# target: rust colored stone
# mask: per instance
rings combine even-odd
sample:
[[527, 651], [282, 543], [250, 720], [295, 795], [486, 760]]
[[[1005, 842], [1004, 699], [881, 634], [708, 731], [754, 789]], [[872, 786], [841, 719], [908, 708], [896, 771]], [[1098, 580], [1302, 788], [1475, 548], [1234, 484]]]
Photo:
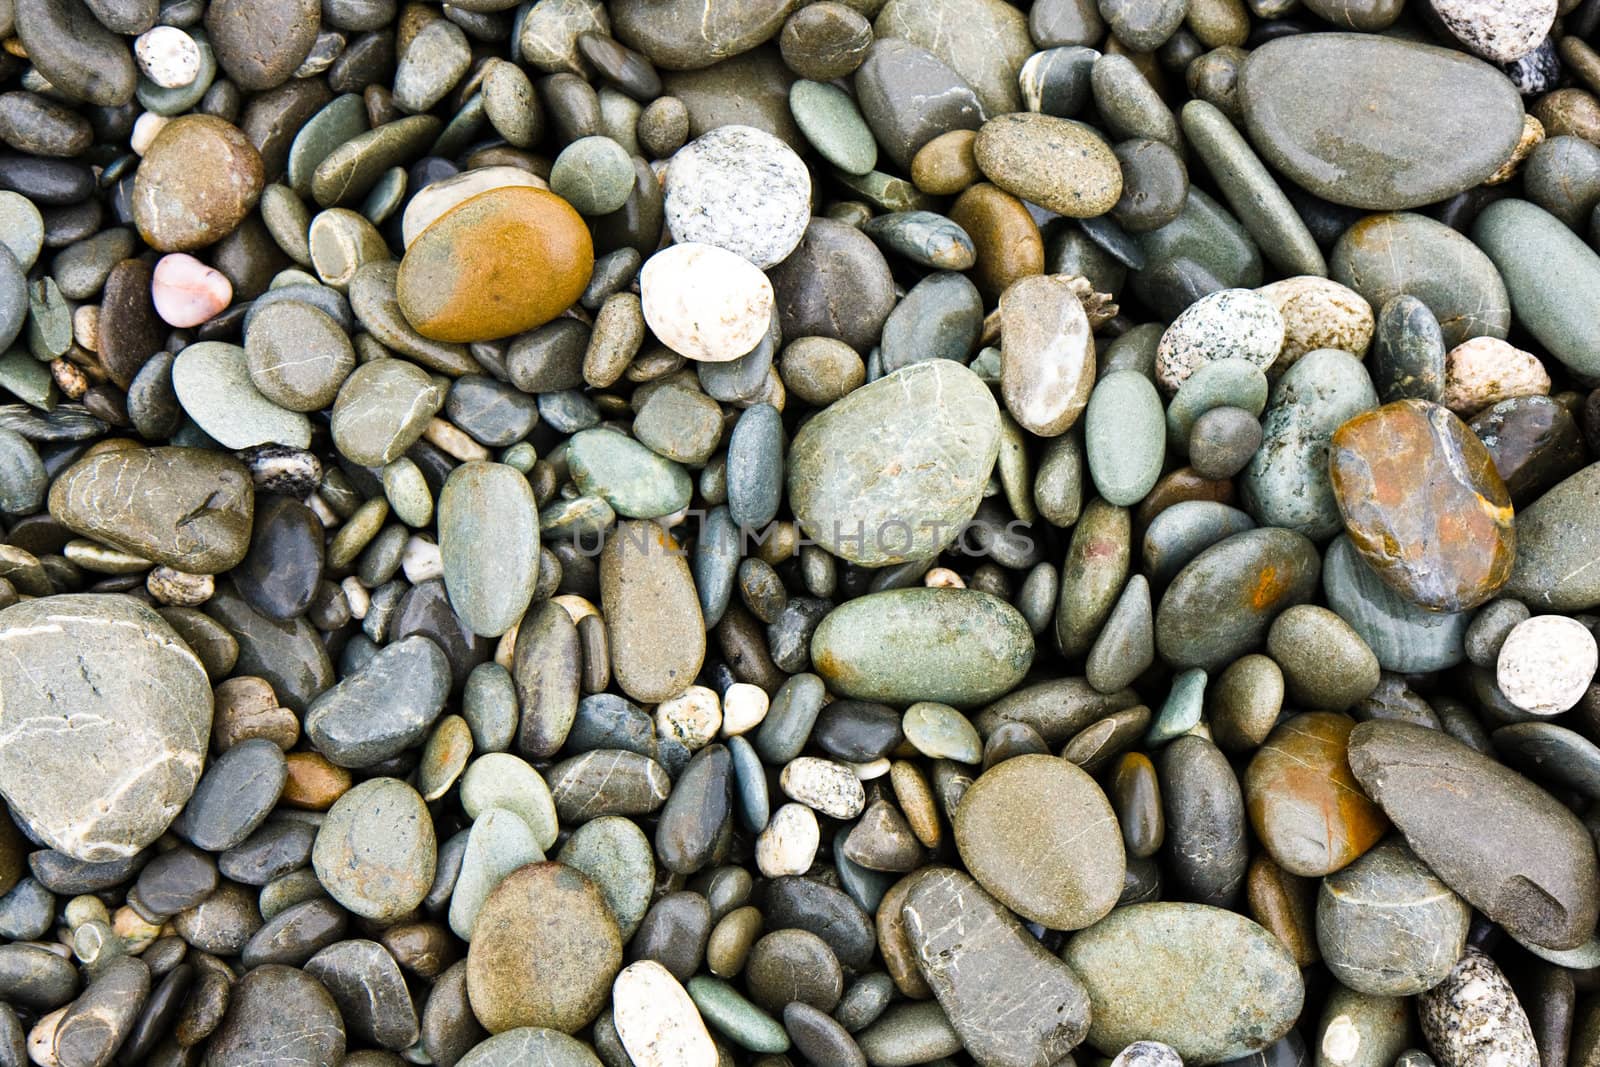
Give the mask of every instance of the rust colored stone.
[[1022, 201], [987, 182], [971, 186], [956, 200], [948, 216], [966, 231], [973, 241], [977, 253], [973, 279], [987, 300], [994, 300], [1017, 279], [1044, 273], [1044, 247], [1038, 227]]
[[286, 757], [288, 772], [281, 799], [287, 806], [314, 811], [326, 811], [352, 786], [353, 780], [350, 771], [333, 764], [320, 754], [312, 752], [294, 752]]
[[1357, 784], [1347, 760], [1348, 738], [1356, 723], [1346, 716], [1327, 712], [1301, 714], [1279, 725], [1252, 759], [1243, 778], [1247, 812], [1256, 834], [1277, 864], [1291, 874], [1312, 878], [1329, 874], [1349, 864], [1378, 842], [1388, 828], [1388, 820]]
[[397, 275], [397, 298], [403, 313], [417, 331], [436, 341], [469, 342], [504, 337], [548, 323], [574, 303], [587, 285], [593, 268], [593, 244], [581, 216], [564, 200], [548, 191], [526, 187], [502, 187], [474, 196], [444, 214], [420, 234], [405, 253]]
[[1488, 450], [1461, 420], [1439, 405], [1408, 398], [1359, 415], [1340, 426], [1330, 441], [1330, 475], [1335, 497], [1354, 545], [1385, 581], [1404, 596], [1431, 610], [1457, 612], [1475, 607], [1493, 597], [1510, 576], [1515, 556], [1515, 533], [1511, 499]]
[[1269, 855], [1261, 853], [1252, 860], [1246, 878], [1246, 894], [1249, 915], [1285, 945], [1297, 965], [1303, 968], [1319, 961], [1321, 956], [1315, 935], [1315, 903], [1319, 882], [1294, 875], [1282, 869]]

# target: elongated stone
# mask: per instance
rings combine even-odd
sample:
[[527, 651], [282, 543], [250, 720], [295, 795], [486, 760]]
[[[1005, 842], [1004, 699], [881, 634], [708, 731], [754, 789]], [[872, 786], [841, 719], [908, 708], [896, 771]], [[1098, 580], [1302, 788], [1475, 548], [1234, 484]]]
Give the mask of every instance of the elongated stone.
[[450, 687], [449, 663], [434, 641], [416, 634], [384, 647], [358, 671], [315, 699], [305, 714], [305, 733], [319, 751], [340, 767], [367, 767], [394, 756], [420, 741], [441, 711]]
[[1520, 775], [1441, 732], [1408, 723], [1378, 720], [1358, 725], [1349, 738], [1349, 762], [1358, 781], [1405, 837], [1413, 852], [1461, 896], [1520, 941], [1554, 949], [1575, 948], [1592, 934], [1600, 907], [1600, 871], [1585, 828], [1568, 809]]
[[1600, 548], [1600, 529], [1593, 517], [1600, 514], [1600, 464], [1592, 464], [1556, 485], [1517, 516], [1518, 552], [1506, 594], [1554, 611], [1585, 611], [1600, 605], [1600, 569], [1592, 565]]
[[979, 1062], [1005, 1067], [1046, 1067], [1059, 1061], [1084, 1039], [1091, 1009], [1087, 992], [1069, 967], [1043, 949], [1000, 904], [967, 875], [951, 868], [933, 867], [920, 872], [901, 906], [906, 933], [918, 966], [967, 1049]]
[[515, 468], [498, 463], [468, 462], [453, 470], [438, 498], [438, 541], [443, 562], [444, 580], [454, 612], [477, 634], [488, 637], [500, 636], [521, 618], [532, 598], [538, 574], [540, 540], [537, 504], [526, 476]]
[[679, 694], [693, 683], [706, 655], [705, 629], [693, 580], [682, 549], [661, 526], [645, 521], [620, 522], [602, 551], [600, 563], [601, 598], [610, 645], [612, 671], [620, 688], [637, 701], [655, 703]]
[[1288, 530], [1269, 528], [1238, 533], [1201, 552], [1173, 580], [1158, 605], [1155, 625], [1157, 646], [1162, 656], [1175, 665], [1218, 669], [1258, 644], [1278, 613], [1289, 606], [1308, 601], [1314, 591], [1320, 562], [1313, 544], [1303, 536]]
[[1592, 295], [1600, 284], [1600, 256], [1555, 216], [1528, 201], [1511, 199], [1489, 205], [1479, 216], [1472, 229], [1473, 240], [1493, 261], [1505, 282], [1517, 319], [1549, 352], [1577, 374], [1589, 376], [1600, 374], [1600, 324], [1592, 313]]
[[788, 495], [796, 517], [806, 534], [837, 556], [861, 565], [878, 566], [932, 557], [950, 543], [975, 511], [999, 451], [1000, 429], [998, 406], [979, 377], [960, 364], [945, 359], [914, 364], [850, 393], [807, 422], [796, 435], [788, 455]]
[[923, 588], [886, 591], [851, 600], [825, 616], [813, 636], [810, 655], [817, 671], [837, 694], [901, 705], [924, 700], [964, 707], [984, 703], [1012, 689], [1034, 661], [1034, 640], [1026, 622], [1014, 608], [995, 597], [975, 590]]

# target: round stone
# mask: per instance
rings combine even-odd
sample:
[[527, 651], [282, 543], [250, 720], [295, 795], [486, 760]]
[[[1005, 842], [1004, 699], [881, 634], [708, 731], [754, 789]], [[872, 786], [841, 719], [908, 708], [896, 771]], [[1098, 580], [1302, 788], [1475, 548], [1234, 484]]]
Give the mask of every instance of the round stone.
[[1162, 334], [1157, 351], [1155, 372], [1157, 383], [1171, 396], [1202, 364], [1227, 359], [1239, 359], [1264, 369], [1272, 365], [1284, 344], [1285, 324], [1276, 307], [1260, 293], [1242, 289], [1224, 289], [1203, 297], [1184, 310]]
[[1095, 924], [1112, 909], [1121, 893], [1126, 862], [1121, 834], [1109, 801], [1090, 775], [1067, 761], [1046, 755], [1021, 755], [994, 766], [972, 782], [955, 813], [955, 839], [963, 864], [986, 890], [1023, 917], [1053, 929], [1076, 930]]
[[251, 318], [244, 345], [250, 379], [260, 393], [278, 406], [298, 412], [319, 411], [333, 403], [344, 381], [356, 367], [356, 353], [343, 329], [326, 312], [306, 302], [283, 300], [259, 309]]
[[534, 1026], [570, 1033], [587, 1026], [600, 1011], [623, 959], [619, 929], [599, 889], [586, 875], [562, 863], [548, 862], [525, 865], [510, 874], [492, 891], [479, 912], [467, 956], [467, 987], [473, 1014], [493, 1034], [519, 1027]]
[[774, 306], [773, 284], [749, 259], [711, 243], [677, 243], [649, 257], [638, 275], [644, 319], [657, 338], [678, 354], [697, 361], [725, 362], [744, 356], [757, 346], [770, 328]]
[[[873, 566], [930, 558], [951, 542], [976, 511], [1001, 444], [998, 408], [988, 388], [972, 371], [950, 360], [932, 360], [911, 365], [854, 391], [803, 425], [792, 441], [787, 459], [788, 496], [795, 515], [805, 533], [831, 552], [854, 563]], [[904, 476], [892, 479], [878, 476], [885, 469], [899, 469]]]
[[432, 818], [419, 794], [408, 784], [393, 778], [373, 778], [356, 785], [334, 803], [318, 830], [311, 859], [319, 881], [340, 904], [357, 915], [382, 923], [392, 922], [418, 906], [428, 892], [435, 875], [438, 850]]
[[431, 419], [444, 403], [444, 392], [423, 369], [401, 359], [383, 358], [360, 365], [340, 386], [332, 411], [331, 430], [334, 445], [344, 457], [364, 466], [379, 467], [396, 460], [420, 438]]
[[576, 301], [591, 279], [594, 247], [581, 217], [565, 200], [545, 190], [512, 186], [487, 191], [444, 213], [408, 246], [397, 274], [396, 293], [404, 318], [424, 337], [442, 341], [463, 342], [495, 339], [539, 327], [559, 315]]
[[[343, 1063], [346, 1044], [345, 1027], [335, 1000], [318, 980], [299, 968], [273, 964], [254, 967], [229, 990], [224, 986], [226, 1013], [207, 1047], [207, 1055], [220, 1062]], [[182, 1033], [186, 1017], [178, 1023]]]
[[225, 309], [232, 300], [233, 288], [226, 276], [186, 254], [176, 253], [162, 257], [153, 269], [152, 298], [155, 309], [162, 319], [170, 325], [182, 328], [200, 325]]
[[[1, 682], [6, 696], [0, 711], [0, 789], [14, 814], [50, 846], [80, 861], [98, 862], [129, 858], [165, 832], [194, 792], [205, 757], [212, 718], [212, 691], [200, 661], [168, 623], [143, 603], [122, 595], [76, 594], [38, 597], [0, 611]], [[86, 779], [82, 769], [93, 766], [96, 774]]]
[[137, 37], [133, 46], [135, 60], [141, 73], [153, 83], [163, 88], [176, 89], [191, 85], [199, 74], [201, 66], [201, 50], [190, 34], [175, 26], [162, 25], [151, 28]]
[[1374, 996], [1409, 996], [1433, 987], [1445, 978], [1465, 947], [1471, 909], [1397, 839], [1380, 843], [1350, 865], [1324, 879], [1319, 890], [1315, 926], [1323, 961], [1345, 987]]
[[578, 139], [562, 150], [553, 163], [549, 177], [551, 191], [565, 199], [583, 216], [601, 215], [620, 209], [626, 202], [635, 184], [635, 171], [626, 150], [610, 137], [592, 136]]
[[1510, 631], [1500, 649], [1496, 664], [1496, 684], [1507, 700], [1520, 709], [1536, 715], [1556, 715], [1573, 707], [1586, 693], [1600, 663], [1600, 651], [1590, 630], [1576, 619], [1559, 615], [1540, 615], [1521, 621]]
[[1346, 286], [1324, 277], [1296, 276], [1274, 282], [1258, 290], [1278, 311], [1284, 322], [1284, 341], [1274, 366], [1275, 373], [1280, 373], [1308, 352], [1320, 349], [1337, 349], [1362, 359], [1374, 337], [1375, 321], [1372, 306], [1358, 293]]
[[712, 245], [732, 252], [763, 269], [785, 259], [800, 242], [810, 218], [811, 180], [805, 165], [790, 147], [770, 134], [750, 126], [724, 124], [695, 139], [671, 157], [665, 181], [665, 219], [675, 242]]
[[1470, 339], [1450, 350], [1446, 356], [1446, 380], [1442, 404], [1464, 419], [1503, 400], [1521, 396], [1547, 395], [1551, 388], [1551, 377], [1537, 357], [1500, 339], [1483, 337]]
[[148, 148], [135, 174], [132, 201], [134, 222], [144, 240], [159, 251], [185, 251], [209, 245], [232, 233], [256, 205], [265, 179], [261, 155], [237, 127], [212, 115], [188, 114], [166, 123]]

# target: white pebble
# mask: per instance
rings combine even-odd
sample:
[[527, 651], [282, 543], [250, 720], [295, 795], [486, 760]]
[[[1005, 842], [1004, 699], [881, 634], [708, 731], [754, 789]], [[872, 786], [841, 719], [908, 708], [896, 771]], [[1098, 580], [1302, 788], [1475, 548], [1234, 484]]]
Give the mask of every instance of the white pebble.
[[134, 43], [135, 58], [142, 75], [161, 88], [176, 89], [191, 85], [199, 74], [201, 63], [201, 53], [198, 45], [188, 33], [176, 27], [163, 25], [155, 27], [138, 36]]
[[658, 735], [675, 739], [691, 752], [699, 750], [715, 738], [722, 723], [722, 712], [719, 699], [715, 691], [701, 685], [692, 685], [682, 693], [662, 702], [657, 706], [655, 718]]
[[865, 792], [860, 780], [851, 769], [836, 762], [815, 757], [799, 757], [786, 764], [780, 775], [780, 787], [790, 798], [836, 819], [851, 819], [860, 814], [865, 806]]
[[1226, 289], [1209, 294], [1189, 306], [1168, 326], [1157, 346], [1156, 381], [1167, 396], [1173, 395], [1181, 384], [1204, 363], [1231, 358], [1242, 359], [1264, 369], [1273, 363], [1284, 344], [1285, 328], [1283, 317], [1269, 299], [1252, 290]]
[[789, 146], [771, 134], [749, 126], [725, 125], [711, 130], [679, 150], [670, 160], [665, 179], [664, 215], [675, 242], [697, 242], [725, 248], [763, 269], [786, 258], [800, 244], [811, 216], [811, 179], [805, 164]]
[[820, 842], [820, 829], [812, 808], [800, 803], [789, 803], [780, 807], [757, 837], [755, 851], [758, 868], [763, 876], [770, 878], [804, 874], [813, 864]]
[[881, 757], [864, 763], [857, 763], [842, 761], [860, 781], [870, 781], [888, 774], [892, 766], [891, 760], [886, 757]]
[[1501, 648], [1497, 662], [1496, 681], [1502, 693], [1516, 707], [1536, 715], [1555, 715], [1570, 709], [1583, 697], [1600, 664], [1600, 649], [1588, 628], [1569, 616], [1543, 615], [1524, 620], [1512, 629]]
[[370, 596], [366, 588], [356, 576], [348, 576], [340, 583], [340, 587], [344, 594], [348, 603], [352, 619], [363, 620], [367, 614], [370, 607]]
[[717, 1067], [719, 1060], [717, 1049], [694, 1002], [676, 978], [658, 962], [642, 960], [625, 967], [613, 983], [613, 1021], [625, 1050], [634, 1067]]
[[332, 529], [341, 525], [343, 520], [337, 514], [318, 493], [312, 492], [305, 502], [325, 529]]
[[167, 565], [158, 565], [149, 572], [146, 581], [147, 590], [155, 600], [162, 604], [191, 607], [204, 603], [211, 598], [215, 589], [215, 578], [208, 574], [191, 574], [177, 570]]
[[436, 543], [419, 535], [413, 535], [408, 539], [402, 554], [402, 569], [407, 579], [414, 585], [435, 578], [441, 577], [443, 573], [441, 551]]
[[767, 693], [758, 686], [749, 683], [739, 682], [730, 686], [724, 696], [721, 736], [726, 738], [746, 733], [760, 725], [764, 720], [770, 708], [770, 699]]
[[168, 117], [147, 111], [140, 114], [134, 123], [130, 136], [130, 146], [135, 153], [142, 158], [150, 145], [167, 123], [172, 120]]
[[770, 327], [775, 301], [770, 281], [762, 271], [735, 253], [707, 244], [688, 243], [671, 246], [652, 255], [641, 268], [639, 279], [643, 314], [650, 329], [663, 344], [684, 357], [702, 362], [727, 362], [747, 354], [759, 344]]

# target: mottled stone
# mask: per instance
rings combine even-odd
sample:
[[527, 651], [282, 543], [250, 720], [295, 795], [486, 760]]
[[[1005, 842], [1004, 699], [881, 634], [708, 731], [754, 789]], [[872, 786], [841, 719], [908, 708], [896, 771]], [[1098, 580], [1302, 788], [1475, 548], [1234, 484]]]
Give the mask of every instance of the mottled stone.
[[801, 240], [810, 217], [811, 179], [798, 155], [778, 138], [750, 126], [722, 125], [691, 142], [672, 157], [665, 181], [665, 218], [675, 242], [708, 244], [732, 251], [763, 269], [786, 258]]
[[[0, 649], [5, 653], [0, 678], [7, 696], [0, 712], [0, 787], [13, 813], [51, 846], [79, 860], [95, 862], [131, 857], [162, 834], [189, 799], [199, 779], [211, 727], [212, 694], [201, 662], [165, 621], [140, 602], [121, 595], [72, 594], [27, 600], [0, 612]], [[97, 769], [92, 779], [84, 776], [86, 766]]]
[[[999, 450], [998, 406], [979, 378], [960, 364], [943, 359], [911, 365], [847, 395], [801, 427], [790, 447], [787, 464], [788, 492], [796, 517], [807, 534], [834, 554], [873, 567], [931, 557], [950, 542], [976, 509]], [[881, 478], [884, 470], [900, 470], [900, 478]]]
[[1003, 907], [968, 876], [950, 868], [934, 867], [919, 873], [901, 906], [906, 933], [919, 968], [969, 1052], [983, 1063], [1019, 1067], [1046, 1067], [1059, 1061], [1084, 1039], [1090, 1014], [1089, 996], [1070, 968], [1044, 950]]
[[1489, 1067], [1496, 1064], [1541, 1062], [1528, 1017], [1509, 982], [1492, 959], [1475, 948], [1468, 948], [1443, 982], [1418, 997], [1418, 1016], [1423, 1034], [1442, 1062], [1450, 1067]]
[[1434, 611], [1460, 611], [1488, 601], [1509, 579], [1517, 546], [1510, 499], [1485, 447], [1457, 418], [1440, 406], [1419, 400], [1401, 400], [1354, 418], [1338, 429], [1331, 438], [1329, 470], [1333, 491], [1354, 546], [1383, 579], [1408, 598]]
[[980, 127], [973, 151], [977, 164], [990, 181], [1014, 195], [1068, 217], [1096, 217], [1111, 210], [1123, 193], [1123, 177], [1117, 159], [1107, 144], [1088, 127], [1072, 121], [1038, 113], [1023, 112], [995, 117]]
[[270, 1062], [288, 1067], [314, 1067], [343, 1061], [346, 1044], [345, 1026], [334, 999], [314, 977], [297, 968], [273, 964], [253, 968], [225, 995], [226, 1013], [206, 1049], [207, 1060], [216, 1064]]
[[419, 905], [431, 886], [436, 871], [437, 849], [433, 820], [419, 794], [405, 783], [393, 778], [372, 778], [351, 789], [334, 804], [319, 828], [311, 860], [319, 880], [336, 901], [355, 914], [383, 923], [393, 922]]

